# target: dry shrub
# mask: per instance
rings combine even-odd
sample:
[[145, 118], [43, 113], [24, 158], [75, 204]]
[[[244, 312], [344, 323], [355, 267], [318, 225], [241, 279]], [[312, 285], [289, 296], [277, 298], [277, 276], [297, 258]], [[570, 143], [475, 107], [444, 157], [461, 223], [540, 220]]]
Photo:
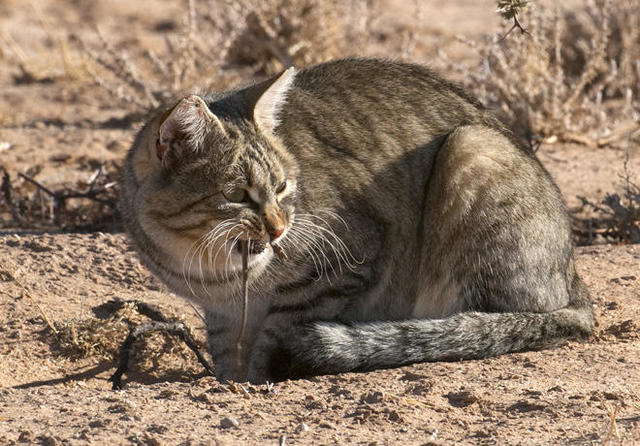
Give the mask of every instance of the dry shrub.
[[594, 145], [605, 145], [621, 138], [638, 129], [637, 122], [640, 111], [640, 29], [639, 25], [640, 5], [636, 0], [587, 0], [583, 9], [569, 10], [557, 6], [547, 8], [533, 4], [520, 13], [519, 19], [526, 29], [526, 33], [514, 32], [505, 37], [503, 32], [482, 42], [462, 40], [476, 50], [479, 56], [479, 65], [473, 68], [456, 64], [441, 54], [449, 66], [463, 73], [469, 88], [474, 91], [487, 106], [497, 109], [518, 132], [529, 140], [556, 139]]
[[134, 118], [142, 119], [148, 111], [154, 109], [164, 102], [197, 86], [205, 88], [211, 85], [224, 86], [237, 78], [236, 70], [227, 70], [225, 66], [225, 57], [234, 35], [238, 34], [224, 21], [235, 20], [233, 4], [229, 2], [229, 8], [213, 9], [206, 19], [199, 15], [195, 0], [188, 0], [185, 4], [188, 8], [181, 27], [177, 33], [165, 35], [165, 49], [159, 53], [151, 49], [142, 49], [134, 48], [135, 54], [131, 55], [125, 48], [126, 44], [113, 43], [103, 36], [98, 27], [94, 25], [96, 41], [92, 42], [73, 34], [71, 39], [79, 48], [85, 59], [85, 67], [94, 84], [98, 85], [105, 92], [126, 106], [133, 107], [137, 113]]
[[71, 230], [113, 230], [119, 226], [119, 217], [117, 207], [118, 184], [116, 180], [118, 167], [114, 162], [100, 164], [86, 180], [79, 180], [71, 185], [64, 185], [54, 189], [32, 179], [40, 171], [36, 166], [25, 173], [20, 173], [14, 178], [0, 165], [0, 228], [60, 229]]
[[587, 244], [614, 242], [619, 243], [640, 243], [640, 186], [635, 182], [636, 178], [632, 175], [630, 165], [630, 146], [628, 146], [624, 163], [624, 172], [621, 179], [623, 191], [622, 197], [616, 193], [606, 194], [604, 199], [600, 203], [596, 203], [583, 196], [578, 197], [582, 202], [582, 207], [577, 211], [591, 210], [596, 216], [584, 219], [576, 219], [575, 235], [579, 244]]
[[76, 36], [74, 40], [86, 57], [86, 68], [94, 82], [125, 103], [132, 104], [142, 111], [153, 109], [166, 100], [196, 88], [221, 90], [242, 79], [273, 74], [291, 65], [300, 66], [333, 58], [345, 56], [357, 51], [366, 41], [368, 17], [372, 8], [372, 0], [361, 0], [350, 2], [307, 0], [273, 0], [266, 2], [255, 0], [213, 0], [199, 2], [188, 0], [188, 12], [177, 35], [165, 37], [166, 47], [162, 55], [147, 49], [134, 61], [125, 49], [116, 47], [97, 32], [97, 42], [92, 45]]
[[93, 310], [100, 315], [99, 319], [94, 317], [81, 319], [74, 318], [54, 323], [43, 333], [55, 351], [62, 356], [75, 360], [90, 357], [95, 357], [107, 360], [116, 360], [119, 353], [119, 347], [126, 337], [133, 321], [139, 321], [140, 317], [136, 311], [135, 302], [128, 302], [115, 300], [107, 302]]
[[[52, 327], [48, 327], [42, 334], [56, 354], [72, 360], [87, 358], [95, 358], [107, 361], [115, 361], [119, 358], [121, 345], [129, 333], [131, 326], [147, 321], [141, 314], [138, 301], [111, 300], [95, 308], [94, 312], [100, 316], [81, 319], [74, 318], [54, 323]], [[169, 369], [186, 367], [191, 374], [199, 374], [199, 368], [193, 360], [192, 353], [179, 339], [163, 332], [155, 332], [146, 335], [136, 342], [130, 362], [138, 372], [160, 375]]]
[[364, 2], [345, 2], [330, 0], [322, 2], [315, 0], [276, 0], [268, 2], [252, 1], [243, 2], [244, 14], [244, 28], [234, 40], [226, 57], [230, 63], [253, 66], [258, 71], [273, 73], [292, 65], [301, 66], [355, 53], [365, 44], [365, 37], [371, 6]]

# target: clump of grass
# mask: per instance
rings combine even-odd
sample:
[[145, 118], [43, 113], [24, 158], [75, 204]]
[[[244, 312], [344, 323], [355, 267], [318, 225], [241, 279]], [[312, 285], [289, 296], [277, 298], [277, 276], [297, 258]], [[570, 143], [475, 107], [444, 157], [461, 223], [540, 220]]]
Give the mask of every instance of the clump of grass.
[[513, 21], [513, 25], [507, 32], [505, 36], [511, 33], [515, 29], [519, 29], [523, 33], [527, 32], [520, 22], [518, 16], [524, 8], [525, 9], [531, 1], [523, 0], [497, 0], [497, 12], [506, 20]]
[[440, 54], [450, 67], [462, 73], [469, 89], [473, 90], [485, 105], [498, 110], [509, 124], [531, 142], [562, 140], [592, 145], [607, 145], [622, 139], [638, 128], [637, 121], [640, 114], [640, 33], [638, 25], [640, 5], [635, 1], [587, 0], [584, 8], [577, 10], [565, 10], [560, 7], [544, 8], [532, 3], [527, 8], [515, 10], [526, 27], [527, 33], [514, 33], [505, 38], [503, 32], [479, 42], [461, 39], [476, 51], [479, 57], [477, 66], [459, 65]]
[[526, 8], [530, 1], [524, 0], [497, 0], [497, 11], [504, 19], [509, 20], [515, 19], [521, 11]]
[[56, 333], [52, 340], [59, 354], [72, 360], [76, 360], [89, 357], [95, 357], [107, 360], [115, 360], [118, 356], [119, 346], [126, 336], [128, 329], [128, 325], [122, 316], [115, 316], [105, 320], [92, 318], [88, 319], [71, 319], [55, 323]]
[[100, 318], [93, 317], [80, 319], [76, 318], [50, 323], [46, 332], [46, 336], [55, 351], [62, 356], [74, 360], [90, 357], [95, 357], [107, 360], [117, 360], [120, 345], [127, 335], [132, 319], [136, 319], [135, 302], [111, 301], [101, 306], [108, 310], [104, 317]]

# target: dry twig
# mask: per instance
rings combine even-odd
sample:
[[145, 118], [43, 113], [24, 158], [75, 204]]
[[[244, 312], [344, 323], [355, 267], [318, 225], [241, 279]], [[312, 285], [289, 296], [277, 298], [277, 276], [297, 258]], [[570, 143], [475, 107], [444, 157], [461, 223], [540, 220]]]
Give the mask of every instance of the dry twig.
[[607, 415], [609, 419], [608, 424], [607, 432], [604, 439], [601, 444], [605, 445], [608, 444], [612, 437], [615, 436], [616, 439], [620, 440], [620, 435], [618, 430], [616, 421], [616, 417], [620, 409], [619, 405], [614, 406], [610, 406], [606, 405]]

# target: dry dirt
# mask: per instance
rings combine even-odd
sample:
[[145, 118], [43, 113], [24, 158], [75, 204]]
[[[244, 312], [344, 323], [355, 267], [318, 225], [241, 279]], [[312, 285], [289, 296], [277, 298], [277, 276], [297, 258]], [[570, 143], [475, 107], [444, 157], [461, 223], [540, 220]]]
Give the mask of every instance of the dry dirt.
[[[426, 364], [362, 374], [347, 374], [258, 386], [221, 383], [205, 375], [192, 354], [179, 343], [158, 335], [139, 347], [123, 390], [113, 391], [107, 379], [115, 369], [114, 348], [127, 334], [126, 320], [145, 321], [130, 309], [114, 318], [103, 306], [112, 299], [141, 300], [159, 306], [166, 314], [185, 321], [201, 341], [204, 329], [193, 308], [169, 292], [141, 266], [122, 233], [48, 233], [17, 228], [0, 232], [0, 444], [437, 444], [640, 444], [640, 245], [602, 245], [577, 248], [577, 265], [592, 293], [598, 324], [595, 336], [585, 344], [575, 343], [553, 350], [515, 354], [489, 360]], [[0, 49], [17, 48], [28, 62], [52, 73], [50, 79], [24, 81], [15, 63], [15, 55], [0, 54], [0, 163], [14, 179], [20, 171], [51, 187], [88, 179], [101, 163], [120, 162], [136, 130], [125, 118], [131, 111], [111, 102], [99, 89], [88, 95], [82, 79], [63, 79], [54, 74], [63, 68], [56, 39], [72, 28], [81, 35], [90, 35], [89, 18], [98, 22], [104, 34], [130, 48], [159, 46], [167, 24], [183, 16], [182, 1], [106, 2], [53, 1], [25, 2], [0, 0]], [[624, 152], [616, 148], [596, 149], [566, 145], [543, 145], [538, 154], [558, 183], [570, 207], [579, 205], [578, 194], [599, 202], [606, 192], [620, 191]], [[454, 41], [456, 32], [476, 38], [497, 28], [493, 0], [448, 2], [432, 0], [423, 2], [423, 37], [416, 47], [416, 58], [436, 65], [435, 48], [443, 48], [458, 59], [472, 57]], [[392, 38], [412, 21], [413, 1], [391, 0], [380, 24]], [[401, 36], [378, 43], [377, 53], [393, 56]], [[637, 146], [631, 148], [631, 170], [637, 177], [640, 153]], [[88, 357], [77, 350], [62, 348], [61, 342], [83, 346]], [[102, 338], [88, 335], [105, 329]]]

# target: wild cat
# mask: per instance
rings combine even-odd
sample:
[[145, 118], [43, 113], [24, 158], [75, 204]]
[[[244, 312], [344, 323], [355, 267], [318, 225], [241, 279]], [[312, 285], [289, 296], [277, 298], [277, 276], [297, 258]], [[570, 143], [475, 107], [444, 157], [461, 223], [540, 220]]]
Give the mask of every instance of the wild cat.
[[[417, 362], [481, 358], [554, 345], [571, 338], [585, 338], [593, 332], [594, 320], [589, 295], [575, 268], [568, 216], [560, 193], [535, 156], [473, 98], [422, 66], [385, 60], [345, 59], [285, 72], [262, 83], [225, 92], [189, 96], [155, 114], [138, 135], [124, 163], [121, 208], [124, 222], [143, 262], [176, 293], [204, 307], [209, 345], [218, 379], [258, 382], [310, 375], [394, 367]], [[251, 299], [244, 348], [236, 347], [242, 320], [242, 260], [240, 245], [249, 243], [248, 276]]]

